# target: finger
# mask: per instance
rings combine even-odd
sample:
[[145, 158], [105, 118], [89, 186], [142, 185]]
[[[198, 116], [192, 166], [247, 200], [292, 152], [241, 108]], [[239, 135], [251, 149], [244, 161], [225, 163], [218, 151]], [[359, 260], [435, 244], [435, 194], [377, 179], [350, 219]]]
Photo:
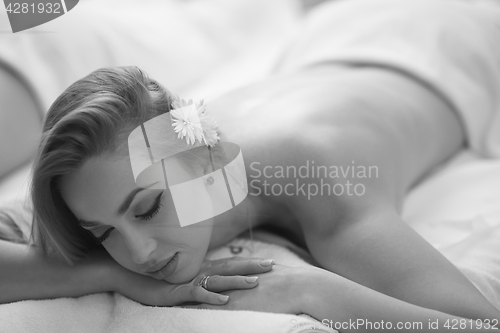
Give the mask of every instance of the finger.
[[244, 275], [264, 273], [272, 270], [274, 263], [274, 259], [247, 259], [243, 260], [239, 259], [225, 258], [208, 268], [204, 273], [206, 275]]
[[222, 305], [226, 304], [229, 300], [229, 296], [208, 291], [201, 287], [196, 288], [200, 291], [200, 296], [198, 302], [203, 303], [214, 305]]
[[210, 291], [200, 286], [196, 285], [193, 285], [182, 289], [182, 294], [180, 300], [177, 304], [181, 304], [186, 302], [205, 303], [215, 305], [221, 305], [226, 304], [229, 300], [229, 296]]
[[206, 287], [208, 291], [215, 292], [221, 292], [231, 290], [251, 289], [258, 285], [258, 277], [244, 276], [229, 276], [211, 275], [206, 282]]

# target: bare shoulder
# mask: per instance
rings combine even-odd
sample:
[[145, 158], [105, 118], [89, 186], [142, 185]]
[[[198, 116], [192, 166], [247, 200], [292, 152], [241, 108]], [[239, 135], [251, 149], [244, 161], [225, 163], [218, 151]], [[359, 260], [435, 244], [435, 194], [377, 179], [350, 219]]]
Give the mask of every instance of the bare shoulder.
[[386, 205], [395, 210], [400, 208], [406, 191], [424, 174], [459, 148], [463, 140], [459, 121], [449, 106], [430, 90], [416, 81], [399, 73], [381, 68], [357, 68], [326, 66], [278, 76], [236, 91], [211, 104], [225, 139], [241, 145], [249, 177], [251, 189], [276, 198], [290, 208], [307, 229], [329, 230], [343, 221], [355, 220], [359, 215]]

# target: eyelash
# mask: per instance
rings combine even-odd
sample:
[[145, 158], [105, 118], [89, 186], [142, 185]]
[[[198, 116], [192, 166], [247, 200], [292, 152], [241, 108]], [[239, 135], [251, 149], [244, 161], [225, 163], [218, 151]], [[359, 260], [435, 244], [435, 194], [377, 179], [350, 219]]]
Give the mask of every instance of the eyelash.
[[98, 237], [96, 237], [97, 241], [100, 243], [104, 242], [109, 236], [110, 232], [115, 228], [113, 227], [111, 228], [109, 228], [102, 236]]
[[[136, 217], [144, 221], [150, 220], [158, 214], [163, 206], [160, 202], [163, 192], [157, 197], [157, 198], [153, 207], [145, 214], [141, 215], [137, 215]], [[102, 236], [98, 237], [97, 236], [97, 241], [100, 243], [104, 242], [109, 236], [109, 235], [114, 228], [115, 227], [112, 227], [107, 230]]]
[[148, 214], [142, 215], [138, 216], [136, 216], [142, 220], [146, 221], [151, 219], [157, 215], [163, 206], [161, 203], [155, 204], [156, 207], [152, 207], [155, 209], [151, 212], [146, 213]]

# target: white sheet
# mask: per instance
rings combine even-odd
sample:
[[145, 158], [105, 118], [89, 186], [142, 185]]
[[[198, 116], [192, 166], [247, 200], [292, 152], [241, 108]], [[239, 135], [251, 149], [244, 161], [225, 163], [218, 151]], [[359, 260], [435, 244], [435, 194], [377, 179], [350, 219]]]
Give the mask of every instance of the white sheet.
[[[60, 93], [76, 80], [101, 67], [136, 65], [147, 72], [171, 91], [183, 96], [206, 77], [212, 77], [229, 64], [251, 57], [259, 61], [245, 62], [244, 80], [263, 74], [271, 60], [296, 24], [300, 16], [298, 3], [293, 0], [193, 0], [189, 1], [169, 0], [113, 0], [95, 1], [80, 1], [76, 7], [66, 14], [41, 26], [16, 34], [0, 33], [0, 63], [9, 66], [33, 88], [41, 104], [41, 109], [47, 110]], [[6, 12], [0, 9], [0, 31], [10, 31]], [[239, 81], [240, 68], [232, 77], [225, 77], [231, 81]], [[220, 82], [218, 86], [228, 88], [234, 82]]]
[[474, 151], [464, 151], [437, 170], [418, 186], [411, 191], [406, 200], [403, 212], [404, 219], [423, 237], [439, 250], [466, 275], [489, 300], [500, 310], [500, 159], [485, 159], [478, 156]]
[[491, 2], [477, 2], [466, 0], [350, 0], [346, 1], [329, 1], [312, 11], [298, 37], [293, 43], [278, 69], [285, 72], [322, 63], [339, 63], [390, 68], [415, 78], [433, 90], [456, 111], [465, 131], [468, 145], [484, 156], [500, 158], [500, 42], [500, 7]]

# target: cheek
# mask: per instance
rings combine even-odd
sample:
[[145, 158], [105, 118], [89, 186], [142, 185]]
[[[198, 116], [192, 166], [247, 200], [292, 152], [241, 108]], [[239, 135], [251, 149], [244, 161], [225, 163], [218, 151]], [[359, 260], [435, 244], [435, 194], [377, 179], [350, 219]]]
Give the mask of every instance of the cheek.
[[[183, 253], [182, 267], [178, 267], [179, 273], [170, 278], [177, 279], [183, 279], [194, 274], [196, 274], [204, 259], [211, 239], [213, 225], [213, 221], [209, 220], [189, 226], [183, 227], [175, 225], [179, 221], [163, 211], [154, 221], [147, 222], [140, 228], [129, 234], [130, 241], [141, 242], [146, 242], [153, 239], [155, 245], [150, 258], [163, 258], [165, 253], [170, 254], [177, 252]], [[141, 273], [143, 269], [132, 260], [132, 255], [126, 241], [118, 230], [114, 230], [108, 239], [102, 244], [106, 250], [117, 263], [126, 268], [137, 273]]]
[[208, 245], [210, 241], [213, 229], [213, 220], [207, 220], [202, 222], [181, 228], [177, 228], [178, 233], [177, 238], [186, 244], [190, 244], [194, 248], [203, 248]]
[[[136, 272], [140, 272], [136, 264], [132, 260], [132, 258], [128, 248], [124, 242], [114, 239], [114, 240], [102, 243], [103, 246], [113, 259], [122, 266], [132, 271]], [[114, 237], [117, 238], [119, 237]]]
[[155, 232], [155, 236], [164, 246], [168, 244], [182, 248], [186, 248], [197, 249], [205, 247], [205, 245], [209, 243], [211, 236], [213, 224], [213, 219], [208, 220], [187, 226], [181, 227], [173, 203], [167, 205], [165, 211], [159, 214], [157, 222], [154, 226], [157, 230]]

